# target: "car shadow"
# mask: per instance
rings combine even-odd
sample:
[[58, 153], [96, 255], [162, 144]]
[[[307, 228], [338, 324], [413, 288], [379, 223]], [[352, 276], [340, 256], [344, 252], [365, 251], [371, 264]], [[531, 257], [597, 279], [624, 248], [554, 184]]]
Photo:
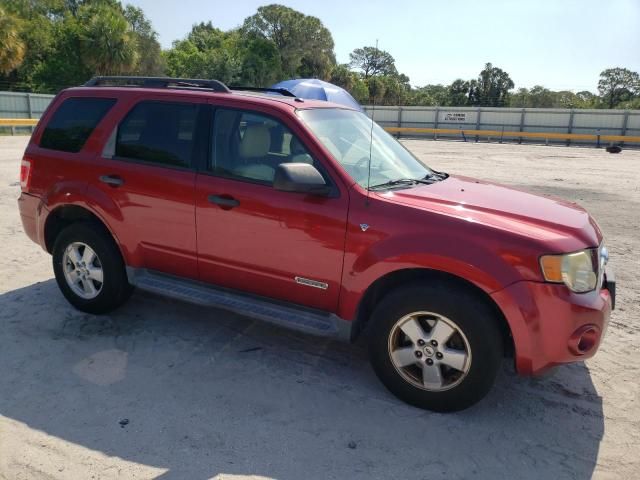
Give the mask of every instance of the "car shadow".
[[[277, 479], [350, 478], [467, 478], [474, 476], [493, 478], [592, 478], [604, 429], [602, 403], [583, 363], [563, 367], [540, 379], [516, 377], [507, 361], [494, 389], [484, 401], [466, 411], [447, 415], [413, 409], [390, 395], [378, 381], [368, 365], [364, 348], [295, 333], [222, 311], [207, 309], [136, 292], [128, 304], [110, 315], [97, 317], [76, 311], [65, 302], [52, 279], [0, 295], [0, 366], [0, 419], [38, 431], [84, 449], [157, 469], [159, 479], [203, 479], [223, 475], [253, 475]], [[30, 445], [22, 455], [12, 451], [25, 445], [5, 439], [12, 456], [27, 458], [36, 450], [47, 446]], [[70, 457], [62, 469], [81, 459]]]

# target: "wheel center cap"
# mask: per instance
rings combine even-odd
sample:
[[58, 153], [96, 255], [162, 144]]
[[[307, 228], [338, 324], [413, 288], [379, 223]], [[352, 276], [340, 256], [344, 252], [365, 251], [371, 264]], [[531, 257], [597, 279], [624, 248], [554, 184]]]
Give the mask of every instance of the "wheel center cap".
[[424, 354], [428, 357], [432, 357], [435, 353], [435, 351], [433, 347], [429, 346], [425, 346], [423, 349]]

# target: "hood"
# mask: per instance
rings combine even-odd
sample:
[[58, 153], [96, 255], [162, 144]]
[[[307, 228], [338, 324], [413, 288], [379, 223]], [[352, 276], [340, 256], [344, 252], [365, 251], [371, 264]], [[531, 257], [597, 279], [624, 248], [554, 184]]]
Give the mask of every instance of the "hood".
[[393, 190], [380, 194], [384, 199], [418, 208], [441, 212], [451, 216], [455, 216], [472, 223], [478, 223], [503, 229], [529, 237], [544, 241], [555, 241], [558, 252], [597, 246], [603, 238], [600, 229], [591, 216], [580, 205], [557, 198], [536, 195], [498, 184], [467, 177], [450, 175], [447, 179], [428, 185], [420, 185], [412, 188]]

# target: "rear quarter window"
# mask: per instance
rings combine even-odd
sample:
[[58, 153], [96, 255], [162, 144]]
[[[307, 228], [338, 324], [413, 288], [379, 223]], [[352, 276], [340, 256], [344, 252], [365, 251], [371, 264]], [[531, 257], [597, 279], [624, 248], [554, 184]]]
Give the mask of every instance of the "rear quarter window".
[[99, 122], [115, 103], [116, 99], [106, 98], [75, 97], [64, 100], [54, 113], [44, 130], [40, 142], [40, 148], [69, 152], [79, 152]]

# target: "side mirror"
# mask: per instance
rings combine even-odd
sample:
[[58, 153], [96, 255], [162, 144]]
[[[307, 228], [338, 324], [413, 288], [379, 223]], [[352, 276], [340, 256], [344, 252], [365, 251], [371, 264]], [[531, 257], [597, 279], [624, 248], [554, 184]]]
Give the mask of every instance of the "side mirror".
[[330, 194], [330, 188], [321, 174], [313, 165], [305, 163], [282, 163], [277, 168], [275, 172], [273, 186], [276, 190], [324, 196]]

